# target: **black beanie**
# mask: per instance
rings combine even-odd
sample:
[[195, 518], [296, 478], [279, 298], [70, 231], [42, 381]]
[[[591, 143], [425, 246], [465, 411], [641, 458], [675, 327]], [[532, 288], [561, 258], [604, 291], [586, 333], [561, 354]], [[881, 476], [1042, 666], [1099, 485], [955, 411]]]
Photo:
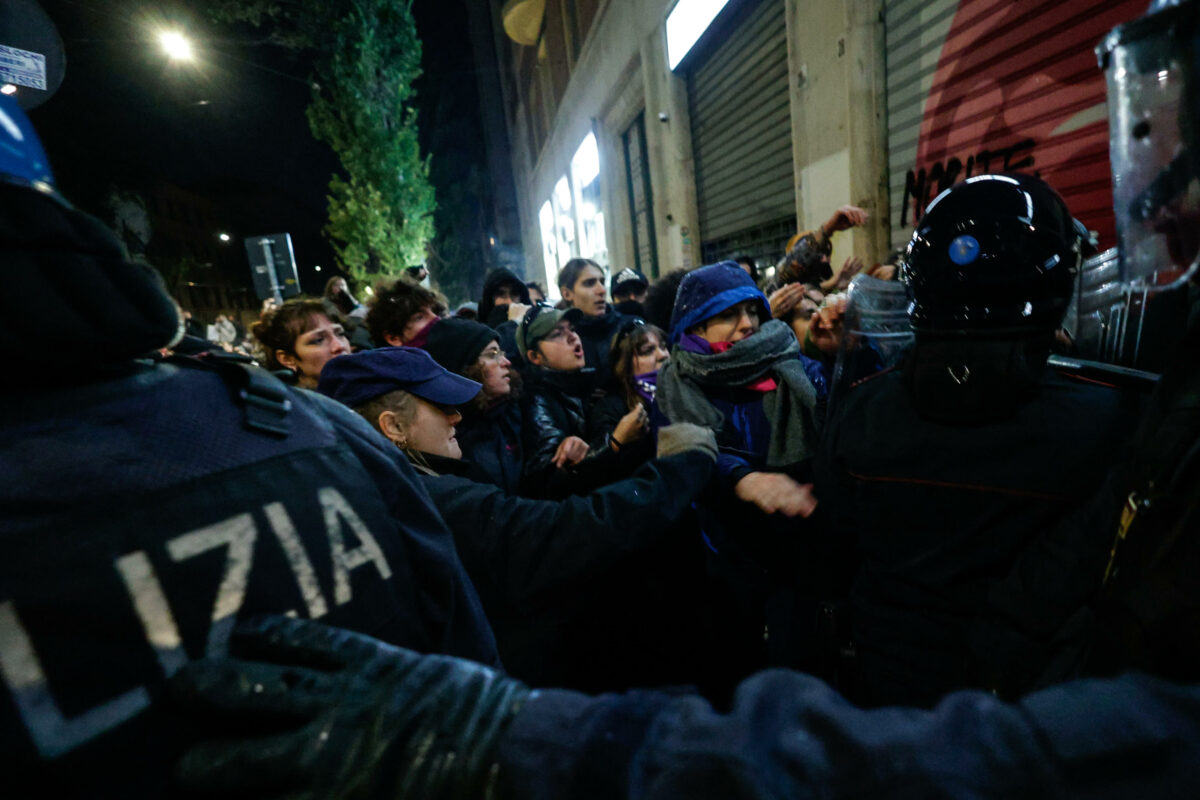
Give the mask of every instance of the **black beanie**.
[[431, 327], [423, 349], [431, 355], [436, 362], [449, 371], [460, 374], [475, 361], [488, 344], [499, 339], [497, 332], [487, 326], [474, 321], [460, 318], [448, 318], [440, 320]]

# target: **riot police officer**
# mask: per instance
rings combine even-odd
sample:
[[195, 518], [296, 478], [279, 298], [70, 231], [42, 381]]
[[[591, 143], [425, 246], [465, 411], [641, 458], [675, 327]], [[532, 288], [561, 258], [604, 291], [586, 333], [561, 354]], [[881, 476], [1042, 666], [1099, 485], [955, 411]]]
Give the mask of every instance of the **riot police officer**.
[[[1085, 501], [1102, 481], [1137, 407], [1123, 392], [1046, 367], [1052, 343], [1069, 301], [1081, 260], [1081, 243], [1066, 205], [1048, 185], [1031, 175], [983, 175], [950, 188], [931, 203], [911, 239], [904, 269], [908, 315], [915, 339], [896, 367], [853, 382], [836, 399], [825, 434], [827, 468], [818, 488], [833, 535], [856, 538], [859, 564], [851, 592], [851, 626], [864, 702], [875, 705], [930, 706], [948, 691], [987, 683], [968, 646], [975, 617], [984, 610], [992, 584], [1010, 570], [1015, 558], [1048, 527]], [[861, 330], [853, 340], [860, 353], [844, 355], [843, 365], [876, 347], [871, 330]], [[850, 317], [871, 283], [863, 280], [851, 293]]]
[[0, 97], [0, 259], [5, 269], [5, 289], [0, 295], [0, 338], [5, 343], [7, 376], [0, 397], [0, 543], [0, 757], [6, 797], [136, 797], [161, 795], [186, 736], [159, 702], [164, 681], [190, 659], [222, 653], [236, 618], [269, 610], [320, 619], [415, 648], [497, 663], [494, 640], [443, 523], [400, 452], [347, 409], [315, 393], [289, 389], [264, 371], [233, 360], [177, 357], [158, 364], [144, 357], [183, 335], [177, 308], [150, 267], [128, 261], [113, 234], [61, 197], [35, 132], [12, 97]]

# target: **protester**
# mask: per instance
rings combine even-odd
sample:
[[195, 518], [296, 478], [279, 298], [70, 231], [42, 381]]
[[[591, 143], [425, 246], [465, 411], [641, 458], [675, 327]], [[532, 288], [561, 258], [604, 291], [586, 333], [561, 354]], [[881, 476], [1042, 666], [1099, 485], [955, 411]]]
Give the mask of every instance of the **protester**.
[[542, 496], [552, 498], [588, 490], [624, 477], [636, 463], [635, 453], [620, 453], [621, 446], [634, 441], [646, 433], [647, 420], [644, 409], [639, 408], [627, 413], [605, 443], [594, 447], [587, 442], [586, 412], [594, 381], [584, 362], [584, 347], [572, 325], [583, 315], [578, 309], [562, 311], [544, 305], [533, 307], [523, 316], [515, 338], [529, 365], [527, 390], [528, 396], [524, 417], [525, 485]]
[[324, 289], [322, 301], [327, 317], [341, 324], [354, 350], [370, 349], [373, 345], [370, 334], [365, 325], [365, 319], [368, 309], [353, 296], [344, 277], [334, 276], [327, 281]]
[[687, 269], [677, 269], [664, 274], [653, 282], [649, 288], [644, 303], [646, 321], [665, 331], [669, 331], [674, 304], [679, 285], [688, 273]]
[[[630, 444], [639, 447], [646, 457], [652, 452], [657, 429], [668, 422], [654, 403], [658, 370], [669, 357], [666, 333], [636, 316], [625, 320], [615, 336], [609, 352], [610, 370], [613, 376], [612, 388], [593, 401], [588, 411], [588, 438], [590, 442], [603, 441], [606, 436], [611, 440], [623, 417], [633, 410], [644, 409], [650, 433]], [[617, 436], [617, 447], [625, 446]]]
[[384, 348], [336, 360], [323, 374], [320, 391], [352, 407], [405, 452], [424, 479], [434, 503], [456, 537], [458, 551], [480, 595], [509, 673], [544, 685], [613, 688], [636, 685], [638, 681], [700, 678], [706, 665], [687, 663], [697, 659], [699, 638], [684, 639], [653, 624], [652, 636], [673, 646], [653, 646], [655, 656], [674, 649], [672, 658], [630, 659], [630, 652], [645, 652], [641, 626], [629, 626], [626, 614], [637, 612], [668, 624], [663, 608], [644, 607], [625, 562], [640, 564], [653, 557], [656, 581], [676, 588], [688, 585], [671, 574], [679, 565], [679, 535], [670, 528], [707, 484], [717, 450], [710, 432], [691, 425], [666, 430], [658, 458], [631, 477], [583, 497], [570, 497], [558, 502], [519, 498], [478, 479], [470, 463], [463, 461], [454, 433], [462, 408], [484, 387], [441, 368], [424, 352], [407, 348]]
[[327, 317], [322, 302], [309, 300], [295, 300], [265, 314], [252, 327], [252, 335], [261, 347], [267, 368], [276, 371], [289, 371], [300, 388], [312, 389], [316, 387], [322, 368], [332, 358], [350, 352], [351, 347], [341, 325]]
[[558, 282], [563, 301], [579, 312], [573, 323], [576, 332], [583, 345], [586, 365], [591, 369], [590, 378], [593, 388], [605, 388], [610, 378], [608, 360], [608, 351], [613, 337], [620, 325], [623, 315], [611, 308], [607, 302], [604, 271], [596, 262], [589, 259], [575, 258], [568, 261], [559, 273]]
[[829, 219], [815, 230], [798, 234], [787, 243], [787, 253], [777, 266], [774, 278], [766, 288], [769, 293], [788, 283], [803, 283], [815, 286], [823, 292], [844, 291], [853, 277], [864, 268], [862, 260], [850, 257], [835, 276], [830, 263], [833, 234], [864, 224], [868, 218], [867, 213], [858, 207], [846, 205], [837, 209]]
[[432, 328], [424, 348], [440, 366], [480, 384], [481, 390], [471, 401], [459, 406], [462, 416], [457, 435], [465, 459], [476, 465], [490, 482], [515, 495], [521, 492], [523, 469], [522, 415], [519, 399], [521, 377], [500, 347], [498, 333], [485, 325], [465, 320], [448, 319], [440, 322]]
[[802, 356], [790, 327], [771, 318], [767, 300], [745, 271], [728, 261], [688, 272], [679, 286], [671, 323], [672, 354], [658, 374], [656, 402], [668, 420], [692, 422], [714, 429], [722, 452], [717, 465], [722, 482], [699, 506], [702, 527], [713, 558], [711, 567], [738, 596], [744, 639], [739, 649], [748, 670], [770, 663], [817, 669], [816, 633], [808, 624], [819, 616], [813, 605], [832, 599], [839, 588], [820, 560], [827, 555], [813, 526], [792, 518], [811, 516], [818, 503], [811, 491], [812, 460], [817, 453], [817, 417], [827, 388], [819, 364]]
[[485, 279], [482, 298], [479, 304], [478, 320], [500, 333], [500, 345], [509, 359], [519, 369], [524, 369], [524, 357], [516, 343], [516, 330], [518, 322], [531, 304], [529, 292], [516, 274], [507, 269], [500, 268], [490, 272]]
[[631, 268], [627, 268], [614, 275], [611, 281], [611, 293], [614, 309], [622, 314], [641, 318], [644, 314], [643, 302], [645, 299], [649, 284], [648, 279], [638, 270]]
[[513, 309], [517, 320], [524, 312], [519, 306], [531, 306], [530, 294], [526, 286], [516, 274], [506, 268], [499, 268], [489, 272], [484, 281], [483, 292], [478, 309], [478, 320], [498, 330], [504, 323], [514, 319], [508, 306], [519, 304], [518, 308]]
[[403, 279], [399, 279], [388, 285], [382, 286], [376, 291], [365, 321], [374, 342], [377, 346], [389, 345], [394, 346], [406, 345], [418, 347], [424, 343], [431, 325], [446, 313], [445, 300], [431, 290]]
[[353, 317], [360, 319], [366, 316], [367, 308], [357, 301], [349, 289], [345, 278], [340, 276], [333, 276], [326, 282], [323, 292], [323, 302], [326, 307], [326, 313], [332, 319], [341, 319]]
[[543, 303], [546, 302], [546, 292], [544, 288], [539, 282], [534, 281], [530, 281], [525, 283], [527, 289], [529, 294], [531, 304]]

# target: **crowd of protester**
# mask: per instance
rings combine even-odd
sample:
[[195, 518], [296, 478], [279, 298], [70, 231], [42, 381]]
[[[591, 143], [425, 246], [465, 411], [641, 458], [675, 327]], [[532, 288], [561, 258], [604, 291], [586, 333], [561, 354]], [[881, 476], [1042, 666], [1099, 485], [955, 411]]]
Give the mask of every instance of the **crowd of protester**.
[[[591, 259], [572, 258], [557, 276], [561, 301], [551, 306], [540, 286], [502, 268], [487, 274], [481, 296], [451, 312], [444, 297], [407, 276], [375, 287], [368, 304], [357, 302], [343, 277], [330, 279], [320, 300], [295, 300], [266, 309], [251, 331], [258, 361], [303, 388], [314, 389], [350, 407], [405, 454], [446, 521], [491, 622], [506, 670], [526, 682], [599, 691], [646, 685], [689, 684], [720, 700], [756, 669], [781, 665], [819, 675], [860, 703], [930, 705], [949, 690], [994, 685], [996, 669], [972, 643], [984, 640], [989, 591], [1017, 567], [1028, 537], [1004, 537], [1022, 514], [1022, 531], [1046, 527], [1076, 504], [1084, 489], [1044, 497], [1021, 486], [993, 486], [1029, 455], [1011, 437], [1046, 423], [999, 413], [1008, 430], [986, 475], [974, 475], [968, 452], [997, 431], [966, 428], [978, 396], [944, 417], [943, 467], [965, 481], [897, 478], [896, 460], [919, 460], [930, 435], [924, 413], [880, 427], [879, 420], [906, 404], [889, 395], [880, 409], [830, 407], [850, 282], [861, 273], [878, 282], [897, 279], [897, 254], [869, 267], [850, 257], [835, 271], [830, 261], [834, 236], [867, 221], [863, 210], [845, 205], [817, 229], [793, 236], [780, 262], [765, 270], [746, 256], [650, 280], [635, 268], [610, 271]], [[1120, 436], [1117, 425], [1106, 422], [1080, 453], [1079, 487], [1099, 479]], [[1111, 417], [1124, 408], [1117, 400], [1069, 397], [1064, 416], [1084, 402], [1099, 402]], [[1058, 448], [1082, 432], [1058, 419], [1053, 427]], [[1011, 407], [1033, 398], [1032, 387], [1005, 374], [1011, 385], [1027, 390]], [[1046, 331], [1038, 330], [1032, 359], [1042, 358]], [[947, 355], [935, 345], [924, 346], [936, 363]], [[873, 363], [863, 374], [891, 371]]]

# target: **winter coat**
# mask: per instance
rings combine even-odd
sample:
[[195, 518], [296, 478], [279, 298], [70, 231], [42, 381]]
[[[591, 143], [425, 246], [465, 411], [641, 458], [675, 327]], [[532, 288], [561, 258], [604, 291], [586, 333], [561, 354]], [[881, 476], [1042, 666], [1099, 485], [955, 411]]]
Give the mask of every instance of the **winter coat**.
[[456, 437], [461, 447], [464, 460], [474, 463], [489, 482], [501, 488], [509, 494], [518, 494], [521, 488], [523, 459], [522, 428], [522, 414], [519, 402], [506, 401], [481, 412], [476, 412], [464, 417], [456, 428]]
[[591, 377], [587, 371], [563, 372], [532, 367], [527, 376], [527, 392], [522, 425], [524, 449], [524, 487], [528, 496], [556, 498], [571, 494], [580, 494], [628, 476], [637, 462], [624, 453], [619, 453], [606, 444], [591, 448], [585, 458], [577, 464], [555, 467], [552, 460], [561, 442], [572, 435], [587, 441], [588, 432], [586, 410], [589, 397]]

